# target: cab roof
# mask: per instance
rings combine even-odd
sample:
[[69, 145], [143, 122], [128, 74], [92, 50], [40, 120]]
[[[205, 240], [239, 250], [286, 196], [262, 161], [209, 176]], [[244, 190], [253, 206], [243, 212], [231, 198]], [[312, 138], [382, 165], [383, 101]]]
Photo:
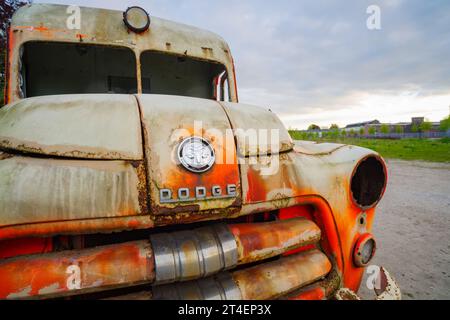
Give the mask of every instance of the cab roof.
[[232, 66], [232, 59], [228, 45], [221, 37], [209, 31], [159, 18], [150, 15], [151, 23], [148, 30], [140, 34], [130, 31], [123, 22], [123, 11], [84, 7], [80, 7], [81, 19], [80, 29], [71, 29], [67, 27], [67, 22], [72, 13], [67, 5], [47, 4], [32, 4], [21, 7], [14, 15], [10, 26], [13, 33], [23, 33], [23, 37], [18, 37], [22, 42], [31, 41], [44, 41], [77, 42], [124, 46], [139, 52], [151, 50], [168, 52], [218, 62], [228, 66]]

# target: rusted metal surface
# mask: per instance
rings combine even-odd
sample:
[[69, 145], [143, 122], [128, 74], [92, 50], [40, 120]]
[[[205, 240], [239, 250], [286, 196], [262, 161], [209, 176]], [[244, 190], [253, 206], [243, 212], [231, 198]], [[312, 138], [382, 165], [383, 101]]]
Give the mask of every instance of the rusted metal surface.
[[62, 235], [90, 234], [97, 233], [108, 233], [133, 230], [138, 229], [148, 229], [154, 227], [154, 222], [149, 215], [141, 215], [137, 216], [131, 216], [89, 219], [81, 220], [55, 221], [17, 225], [13, 225], [2, 227], [0, 227], [0, 239], [4, 240], [28, 237], [48, 236], [57, 234]]
[[132, 242], [76, 251], [69, 251], [5, 259], [0, 261], [0, 271], [2, 282], [0, 289], [0, 298], [14, 299], [21, 298], [84, 293], [109, 288], [134, 285], [141, 283], [151, 282], [154, 278], [154, 268], [151, 248], [149, 241]]
[[4, 240], [0, 240], [0, 259], [10, 258], [15, 256], [39, 253], [45, 253], [53, 251], [53, 243], [52, 238], [18, 238], [20, 239]]
[[[177, 215], [187, 213], [206, 212], [203, 216], [207, 217], [208, 210], [215, 211], [221, 210], [222, 218], [231, 212], [224, 209], [240, 206], [240, 182], [238, 165], [236, 160], [234, 140], [231, 133], [231, 128], [225, 112], [215, 101], [195, 98], [163, 95], [137, 95], [141, 110], [145, 144], [145, 155], [148, 165], [148, 177], [150, 184], [151, 206], [153, 215], [168, 214], [173, 217], [173, 222], [177, 221]], [[209, 141], [215, 150], [216, 162], [209, 171], [199, 174], [188, 171], [178, 163], [176, 154], [179, 143], [185, 138], [191, 136], [199, 136]], [[164, 202], [160, 201], [160, 192], [163, 188], [172, 191], [172, 199]], [[207, 195], [201, 199], [195, 199], [195, 187], [204, 187]], [[187, 188], [189, 192], [189, 198], [184, 200], [179, 199], [178, 192], [179, 188]], [[213, 186], [220, 186], [222, 195], [215, 198], [212, 193]], [[236, 195], [229, 196], [226, 189], [228, 185], [236, 186]], [[231, 138], [226, 139], [228, 131]]]
[[284, 295], [298, 288], [309, 284], [327, 275], [332, 266], [326, 255], [318, 250], [315, 249], [310, 251], [281, 258], [277, 260], [246, 269], [233, 272], [232, 276], [240, 290], [243, 299], [248, 300], [255, 300], [274, 299]]
[[[45, 295], [63, 295], [67, 290], [71, 294], [85, 293], [94, 290], [108, 290], [110, 286], [131, 285], [138, 283], [146, 283], [161, 284], [203, 278], [234, 267], [239, 263], [256, 262], [272, 256], [279, 255], [294, 247], [320, 240], [320, 231], [314, 223], [303, 218], [296, 218], [274, 222], [230, 225], [219, 224], [194, 230], [152, 234], [149, 241], [140, 241], [87, 249], [57, 252], [51, 252], [52, 246], [47, 247], [47, 241], [41, 242], [29, 239], [25, 248], [29, 252], [37, 253], [33, 246], [44, 252], [27, 256], [27, 251], [14, 253], [20, 255], [0, 261], [0, 279], [8, 278], [3, 291], [0, 290], [0, 297], [17, 298]], [[181, 297], [202, 298], [198, 294], [206, 294], [205, 298], [229, 298], [242, 290], [250, 290], [246, 278], [250, 273], [260, 277], [259, 281], [265, 281], [264, 277], [278, 276], [298, 264], [288, 275], [289, 279], [281, 280], [281, 286], [274, 289], [284, 288], [293, 276], [293, 288], [316, 279], [316, 274], [331, 265], [326, 256], [317, 250], [313, 250], [283, 258], [277, 261], [259, 265], [247, 273], [238, 270], [232, 274], [238, 285], [230, 286], [230, 281], [220, 276], [205, 281], [191, 282], [185, 286], [181, 284], [160, 288], [156, 297], [176, 294]], [[78, 282], [71, 283], [72, 273], [66, 274], [70, 268], [77, 271]], [[118, 259], [122, 260], [116, 270], [109, 270], [118, 264]], [[20, 244], [16, 242], [6, 242], [10, 245]], [[229, 295], [222, 292], [230, 289]], [[9, 254], [1, 250], [0, 254]], [[265, 287], [275, 285], [268, 283]], [[305, 273], [306, 268], [311, 271]], [[20, 276], [21, 272], [27, 275]], [[145, 262], [144, 257], [149, 261]]]
[[335, 297], [335, 299], [338, 300], [361, 300], [361, 299], [356, 293], [351, 290], [347, 288], [341, 288], [336, 292]]
[[60, 157], [69, 157], [93, 159], [139, 160], [143, 158], [139, 112], [136, 101], [132, 96], [126, 95], [69, 95], [36, 97], [23, 100], [8, 105], [0, 109], [0, 147], [31, 153]]
[[380, 283], [380, 287], [378, 288], [375, 286], [374, 290], [377, 296], [376, 300], [401, 300], [402, 297], [401, 292], [395, 280], [385, 268], [380, 267], [379, 279]]
[[[353, 264], [353, 249], [360, 236], [371, 232], [375, 209], [357, 205], [351, 193], [351, 181], [356, 165], [369, 156], [383, 161], [374, 151], [358, 147], [324, 143], [297, 142], [293, 150], [289, 135], [278, 119], [270, 112], [247, 106], [190, 98], [142, 95], [137, 96], [138, 107], [132, 96], [114, 96], [114, 100], [123, 99], [128, 107], [118, 107], [110, 114], [110, 104], [101, 104], [108, 112], [91, 108], [87, 100], [74, 106], [62, 97], [28, 99], [0, 110], [0, 147], [52, 156], [104, 159], [122, 159], [131, 161], [74, 161], [20, 157], [0, 152], [0, 238], [5, 239], [61, 233], [107, 232], [225, 218], [307, 205], [314, 207], [310, 217], [322, 231], [321, 247], [331, 260], [345, 287], [356, 291], [360, 284], [364, 269]], [[228, 46], [220, 37], [205, 31], [152, 17], [151, 29], [139, 35], [127, 32], [122, 20], [122, 12], [99, 9], [82, 8], [82, 30], [66, 29], [67, 6], [34, 4], [20, 9], [14, 16], [9, 36], [8, 102], [20, 101], [19, 76], [20, 46], [27, 41], [54, 41], [127, 47], [136, 53], [138, 92], [142, 92], [140, 54], [149, 49], [223, 64], [227, 72], [232, 102], [238, 102], [233, 60]], [[196, 134], [206, 137], [223, 157], [231, 149], [247, 156], [238, 167], [236, 152], [224, 163], [216, 163], [210, 171], [199, 175], [188, 172], [174, 162], [174, 151], [181, 138]], [[182, 186], [193, 192], [199, 185], [209, 190], [218, 183], [223, 191], [229, 183], [236, 185], [236, 196], [200, 200], [178, 201], [177, 190]], [[253, 150], [245, 140], [245, 133], [236, 129], [279, 129], [281, 143], [276, 146], [263, 142]], [[160, 203], [159, 191], [166, 188], [173, 191], [175, 201]], [[225, 132], [234, 129], [237, 147], [233, 138], [224, 140]], [[194, 121], [201, 119], [203, 129], [196, 133]], [[68, 122], [62, 118], [78, 119], [84, 113], [83, 121]], [[268, 165], [274, 165], [272, 174], [264, 174]], [[142, 139], [138, 117], [131, 113], [141, 113]], [[126, 121], [119, 115], [126, 112]], [[107, 96], [103, 102], [114, 101]], [[265, 153], [274, 154], [255, 157]], [[87, 129], [86, 121], [92, 124]]]
[[275, 299], [326, 276], [331, 269], [331, 264], [325, 255], [316, 249], [308, 252], [301, 253], [246, 269], [235, 271], [230, 274], [226, 272], [213, 277], [199, 280], [153, 287], [153, 299], [190, 300], [202, 300], [206, 299], [217, 300], [254, 300]]
[[[227, 43], [219, 36], [211, 32], [186, 25], [177, 23], [151, 16], [150, 29], [140, 34], [130, 32], [123, 21], [123, 12], [119, 11], [81, 7], [82, 24], [80, 30], [71, 30], [67, 28], [67, 5], [33, 4], [20, 8], [13, 17], [11, 25], [11, 42], [10, 48], [11, 74], [8, 92], [9, 102], [17, 101], [20, 97], [18, 91], [19, 85], [17, 68], [19, 56], [19, 48], [22, 43], [32, 40], [41, 41], [51, 41], [94, 44], [103, 45], [111, 45], [130, 48], [135, 52], [138, 60], [143, 51], [151, 50], [215, 62], [224, 65], [227, 70], [231, 100], [237, 103], [237, 96], [233, 60]], [[137, 64], [139, 74], [140, 60]], [[138, 88], [142, 90], [140, 84]]]
[[[380, 282], [380, 286], [377, 290], [376, 285], [374, 289], [376, 295], [375, 300], [401, 300], [402, 296], [399, 288], [393, 277], [382, 267], [380, 267], [379, 277], [381, 277]], [[348, 288], [341, 288], [335, 293], [334, 298], [338, 300], [361, 300], [361, 298], [352, 290]]]
[[278, 255], [297, 247], [309, 245], [318, 242], [321, 237], [321, 232], [318, 226], [313, 222], [304, 218], [295, 218], [293, 219], [271, 222], [248, 224], [237, 224], [228, 226], [236, 239], [239, 258], [239, 264], [257, 261]]
[[229, 117], [237, 140], [237, 144], [239, 155], [244, 156], [249, 156], [264, 155], [292, 150], [293, 146], [292, 140], [288, 132], [278, 117], [268, 109], [250, 105], [225, 102], [219, 103], [224, 107]]
[[145, 174], [143, 177], [143, 162], [131, 163], [123, 161], [91, 161], [51, 159], [15, 156], [0, 160], [0, 235], [3, 227], [38, 223], [72, 221], [76, 220], [135, 216], [147, 213]]
[[341, 278], [336, 270], [332, 270], [325, 279], [316, 282], [308, 286], [301, 288], [290, 293], [281, 299], [294, 300], [321, 300], [333, 298], [333, 297], [336, 292], [341, 286]]
[[[364, 269], [353, 264], [353, 250], [356, 242], [360, 235], [371, 231], [375, 211], [374, 208], [363, 210], [353, 202], [350, 190], [352, 173], [358, 161], [369, 156], [374, 156], [383, 161], [376, 153], [368, 149], [345, 145], [322, 144], [297, 142], [294, 151], [278, 155], [267, 156], [267, 162], [279, 163], [279, 168], [275, 175], [262, 175], [261, 164], [252, 164], [248, 162], [241, 165], [243, 204], [241, 214], [274, 210], [304, 204], [312, 204], [308, 201], [313, 198], [316, 203], [324, 202], [316, 211], [318, 215], [314, 221], [321, 227], [322, 232], [329, 232], [331, 227], [336, 236], [326, 240], [332, 243], [328, 246], [330, 254], [338, 258], [342, 257], [337, 267], [344, 280], [344, 285], [353, 290], [357, 290], [361, 281]], [[320, 219], [327, 219], [328, 228], [323, 228]], [[327, 246], [326, 241], [321, 241], [322, 246]], [[323, 214], [318, 212], [325, 210]]]

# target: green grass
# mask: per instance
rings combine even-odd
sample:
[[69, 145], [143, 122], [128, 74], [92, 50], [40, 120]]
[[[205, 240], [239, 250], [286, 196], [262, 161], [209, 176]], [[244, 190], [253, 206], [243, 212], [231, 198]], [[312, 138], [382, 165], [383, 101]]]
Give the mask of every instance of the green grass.
[[[450, 139], [446, 138], [433, 140], [427, 139], [406, 139], [398, 140], [378, 139], [348, 138], [341, 137], [333, 139], [309, 139], [312, 140], [322, 142], [334, 142], [355, 145], [371, 149], [381, 154], [384, 158], [388, 158], [408, 160], [421, 160], [433, 162], [450, 162]], [[295, 133], [291, 133], [294, 139], [298, 138]]]

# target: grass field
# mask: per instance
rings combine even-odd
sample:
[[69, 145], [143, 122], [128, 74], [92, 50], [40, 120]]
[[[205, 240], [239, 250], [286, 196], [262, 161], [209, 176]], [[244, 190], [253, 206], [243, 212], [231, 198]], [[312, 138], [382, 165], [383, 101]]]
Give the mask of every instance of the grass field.
[[[403, 139], [399, 140], [377, 139], [351, 138], [345, 138], [341, 137], [336, 139], [314, 139], [315, 141], [322, 142], [332, 142], [356, 145], [374, 150], [381, 154], [384, 158], [391, 158], [407, 160], [421, 160], [435, 162], [450, 162], [450, 139], [446, 138], [434, 140], [424, 139]], [[295, 136], [295, 132], [290, 132], [293, 139], [300, 138]]]

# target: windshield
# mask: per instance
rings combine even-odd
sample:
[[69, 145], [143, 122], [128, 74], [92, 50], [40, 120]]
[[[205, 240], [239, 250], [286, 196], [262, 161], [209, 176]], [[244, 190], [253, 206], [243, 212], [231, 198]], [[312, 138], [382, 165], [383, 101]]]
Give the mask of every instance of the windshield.
[[[43, 42], [29, 42], [24, 45], [20, 67], [20, 88], [22, 97], [63, 94], [102, 93], [121, 93], [130, 94], [137, 93], [136, 59], [133, 51], [127, 48], [83, 44]], [[221, 64], [172, 55], [161, 52], [148, 51], [141, 54], [141, 73], [142, 93], [178, 95], [212, 99], [218, 99], [218, 79], [224, 76], [225, 67]]]
[[21, 74], [25, 79], [22, 83], [22, 90], [25, 96], [30, 97], [44, 95], [90, 93], [137, 93], [135, 54], [131, 50], [124, 48], [78, 44], [32, 42], [24, 44], [23, 69]]
[[150, 93], [176, 95], [188, 96], [211, 99], [215, 98], [214, 82], [217, 77], [225, 71], [224, 67], [220, 64], [197, 60], [191, 58], [165, 54], [165, 53], [146, 51], [141, 56], [141, 70], [143, 80], [148, 79], [147, 81], [143, 81], [143, 93]]

